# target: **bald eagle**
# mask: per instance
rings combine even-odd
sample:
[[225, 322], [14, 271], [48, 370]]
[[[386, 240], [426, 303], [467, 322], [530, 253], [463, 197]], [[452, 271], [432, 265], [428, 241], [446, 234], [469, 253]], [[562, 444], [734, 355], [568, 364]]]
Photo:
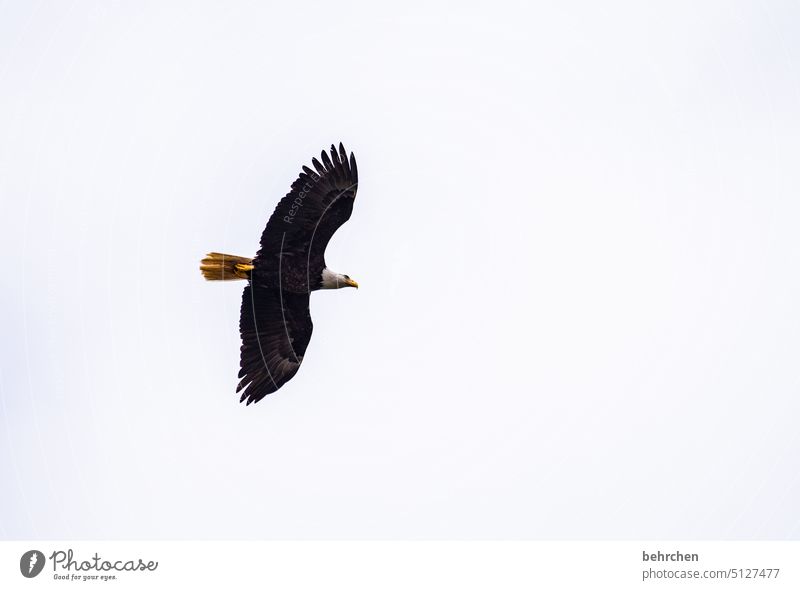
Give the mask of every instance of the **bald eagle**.
[[254, 259], [211, 252], [201, 262], [200, 270], [207, 281], [246, 279], [249, 284], [244, 288], [240, 316], [241, 347], [239, 381], [236, 391], [241, 393], [240, 401], [257, 402], [280, 388], [298, 372], [310, 340], [313, 327], [309, 309], [310, 292], [321, 289], [358, 288], [358, 284], [350, 276], [328, 270], [325, 260], [325, 249], [336, 230], [350, 218], [358, 185], [358, 175], [354, 153], [348, 154], [340, 142], [338, 150], [332, 145], [329, 154], [322, 150], [321, 161], [312, 158], [313, 169], [303, 166], [289, 193], [278, 203], [261, 236], [260, 247]]

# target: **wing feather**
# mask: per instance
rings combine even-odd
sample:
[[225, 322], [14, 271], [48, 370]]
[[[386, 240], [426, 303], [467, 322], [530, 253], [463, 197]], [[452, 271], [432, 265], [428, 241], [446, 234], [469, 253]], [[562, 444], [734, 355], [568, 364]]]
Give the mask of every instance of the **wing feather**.
[[324, 165], [326, 169], [329, 173], [334, 173], [334, 167], [329, 156], [328, 156], [327, 152], [323, 150], [321, 153], [321, 158]]

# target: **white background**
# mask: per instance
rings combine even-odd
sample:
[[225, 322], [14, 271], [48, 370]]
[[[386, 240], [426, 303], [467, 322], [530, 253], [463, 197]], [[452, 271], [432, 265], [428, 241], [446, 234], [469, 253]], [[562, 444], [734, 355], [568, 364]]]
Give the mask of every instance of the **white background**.
[[[794, 2], [626, 2], [356, 3], [4, 2], [0, 10], [0, 533], [5, 538], [800, 538], [800, 231], [799, 7]], [[328, 264], [360, 281], [362, 288], [312, 296], [315, 331], [300, 374], [280, 391], [250, 408], [237, 403], [239, 284], [208, 284], [198, 274], [198, 260], [210, 249], [251, 256], [271, 210], [301, 169], [320, 149], [340, 140], [357, 154], [361, 179], [355, 212], [328, 248]]]

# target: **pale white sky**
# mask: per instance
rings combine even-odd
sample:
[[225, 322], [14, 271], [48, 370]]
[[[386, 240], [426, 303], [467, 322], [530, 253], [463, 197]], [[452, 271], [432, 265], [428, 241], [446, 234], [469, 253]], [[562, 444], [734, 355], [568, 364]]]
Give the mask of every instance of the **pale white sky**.
[[[611, 2], [371, 3], [346, 0], [334, 3], [5, 2], [0, 7], [0, 433], [0, 537], [16, 538], [800, 538], [800, 372], [800, 167], [799, 7], [792, 2]], [[250, 408], [237, 403], [239, 284], [205, 284], [196, 267], [207, 250], [253, 255], [267, 218], [304, 163], [333, 141], [357, 152], [361, 183], [354, 215], [329, 246], [329, 265], [358, 279], [363, 288], [312, 296], [315, 331], [300, 374], [281, 391]]]

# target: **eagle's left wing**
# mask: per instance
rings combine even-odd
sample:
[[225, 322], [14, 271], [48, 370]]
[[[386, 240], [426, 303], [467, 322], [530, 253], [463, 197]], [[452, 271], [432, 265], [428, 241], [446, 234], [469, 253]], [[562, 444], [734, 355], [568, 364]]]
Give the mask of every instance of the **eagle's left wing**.
[[298, 371], [312, 334], [313, 326], [310, 314], [308, 293], [292, 293], [273, 288], [247, 285], [243, 293], [240, 320], [240, 331], [242, 340], [239, 377], [241, 378], [236, 391], [242, 393], [240, 401], [257, 402], [267, 395], [274, 392], [293, 377]]

